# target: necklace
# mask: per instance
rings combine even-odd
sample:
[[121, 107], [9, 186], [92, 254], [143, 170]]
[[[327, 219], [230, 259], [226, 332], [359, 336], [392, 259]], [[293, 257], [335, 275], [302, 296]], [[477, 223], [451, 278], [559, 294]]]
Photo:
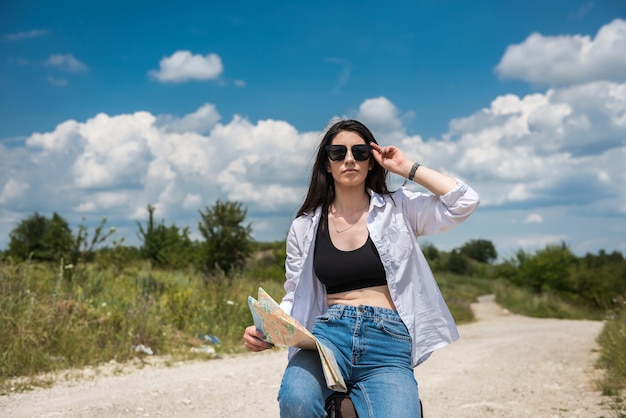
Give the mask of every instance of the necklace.
[[[360, 219], [361, 219], [362, 213], [361, 214], [357, 220], [346, 228], [341, 230], [337, 228], [337, 226], [335, 221], [335, 217], [333, 214], [332, 220], [334, 228], [337, 233], [342, 233], [347, 231], [359, 223]], [[360, 211], [361, 212], [366, 209], [369, 205], [369, 200], [367, 203]], [[336, 209], [333, 204], [332, 210], [333, 208], [332, 213], [336, 212]]]

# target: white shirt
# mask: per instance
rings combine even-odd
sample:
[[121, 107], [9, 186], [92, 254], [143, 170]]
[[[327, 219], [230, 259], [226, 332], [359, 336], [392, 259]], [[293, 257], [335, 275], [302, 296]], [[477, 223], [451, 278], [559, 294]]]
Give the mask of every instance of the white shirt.
[[[369, 191], [371, 197], [367, 225], [370, 236], [377, 249], [384, 267], [390, 294], [397, 311], [407, 328], [412, 339], [412, 362], [414, 367], [427, 359], [433, 351], [451, 343], [459, 338], [457, 328], [435, 280], [432, 272], [417, 242], [417, 236], [438, 234], [460, 223], [473, 213], [479, 203], [479, 196], [472, 188], [457, 179], [457, 185], [448, 193], [440, 197], [412, 191], [402, 188], [391, 194], [383, 195]], [[328, 310], [325, 287], [316, 277], [313, 267], [313, 257], [316, 233], [322, 210], [318, 207], [315, 213], [302, 215], [293, 221], [287, 239], [287, 245], [285, 295], [280, 304], [283, 309], [311, 331], [315, 318]], [[290, 349], [289, 358], [298, 350]]]

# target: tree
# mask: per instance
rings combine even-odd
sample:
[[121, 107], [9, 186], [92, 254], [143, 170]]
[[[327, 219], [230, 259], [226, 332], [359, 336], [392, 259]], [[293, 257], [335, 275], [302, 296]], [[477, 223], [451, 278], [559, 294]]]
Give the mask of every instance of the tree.
[[572, 269], [578, 260], [575, 256], [563, 242], [561, 245], [548, 245], [543, 249], [538, 251], [533, 255], [528, 254], [521, 250], [516, 253], [518, 270], [512, 279], [516, 284], [530, 288], [535, 293], [541, 293], [545, 291], [572, 292], [576, 290], [576, 285], [575, 280], [572, 274]]
[[484, 263], [489, 263], [497, 259], [497, 252], [492, 242], [487, 240], [479, 239], [477, 240], [471, 240], [463, 245], [461, 248], [461, 252], [468, 257], [476, 261]]
[[80, 262], [84, 267], [88, 261], [92, 261], [96, 247], [102, 244], [115, 233], [116, 228], [112, 227], [107, 231], [103, 231], [107, 221], [107, 217], [104, 217], [98, 226], [94, 228], [93, 237], [89, 240], [89, 228], [84, 224], [80, 224], [75, 238], [75, 244], [72, 256], [72, 262], [75, 266]]
[[142, 258], [151, 260], [156, 266], [183, 267], [189, 264], [192, 259], [192, 241], [191, 243], [189, 228], [185, 228], [181, 231], [174, 223], [170, 227], [165, 226], [163, 219], [160, 223], [155, 223], [154, 216], [155, 207], [151, 205], [147, 206], [149, 217], [145, 229], [137, 222], [139, 229], [139, 237], [143, 243], [140, 249]]
[[460, 250], [454, 249], [449, 254], [447, 266], [447, 270], [453, 273], [461, 275], [466, 275], [470, 273], [470, 265], [467, 258]]
[[202, 220], [198, 223], [199, 230], [205, 240], [202, 244], [200, 258], [201, 266], [210, 271], [214, 271], [218, 268], [227, 274], [238, 268], [243, 267], [252, 250], [251, 224], [243, 226], [248, 210], [243, 208], [241, 203], [218, 200], [212, 208], [207, 207], [205, 212], [199, 211]]
[[50, 261], [56, 261], [62, 258], [68, 259], [73, 249], [75, 241], [67, 221], [55, 212], [50, 219], [36, 212], [34, 214], [23, 220], [10, 232], [9, 237], [10, 238], [8, 255], [25, 260], [31, 258], [35, 260]]
[[421, 246], [423, 254], [429, 262], [433, 262], [439, 259], [439, 250], [431, 243], [425, 243], [425, 244]]

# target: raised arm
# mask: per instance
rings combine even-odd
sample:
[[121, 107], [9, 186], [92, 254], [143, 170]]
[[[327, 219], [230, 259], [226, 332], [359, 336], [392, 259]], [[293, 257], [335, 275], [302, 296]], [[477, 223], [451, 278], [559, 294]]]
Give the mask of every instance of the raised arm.
[[[394, 146], [388, 146], [382, 147], [374, 143], [370, 143], [373, 149], [372, 154], [378, 163], [388, 171], [406, 178], [410, 175], [415, 163], [407, 159], [401, 150]], [[419, 165], [413, 171], [413, 181], [423, 186], [437, 196], [441, 196], [446, 194], [452, 190], [457, 184], [456, 179], [432, 169]]]

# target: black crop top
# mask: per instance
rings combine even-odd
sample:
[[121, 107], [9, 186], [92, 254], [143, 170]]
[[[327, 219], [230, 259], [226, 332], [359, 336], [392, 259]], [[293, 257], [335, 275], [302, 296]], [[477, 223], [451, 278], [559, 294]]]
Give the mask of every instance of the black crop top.
[[377, 250], [369, 235], [365, 244], [356, 250], [344, 251], [337, 249], [332, 243], [328, 229], [328, 220], [327, 216], [322, 216], [317, 232], [314, 254], [314, 271], [321, 283], [325, 285], [328, 294], [342, 292], [387, 284], [384, 268]]

